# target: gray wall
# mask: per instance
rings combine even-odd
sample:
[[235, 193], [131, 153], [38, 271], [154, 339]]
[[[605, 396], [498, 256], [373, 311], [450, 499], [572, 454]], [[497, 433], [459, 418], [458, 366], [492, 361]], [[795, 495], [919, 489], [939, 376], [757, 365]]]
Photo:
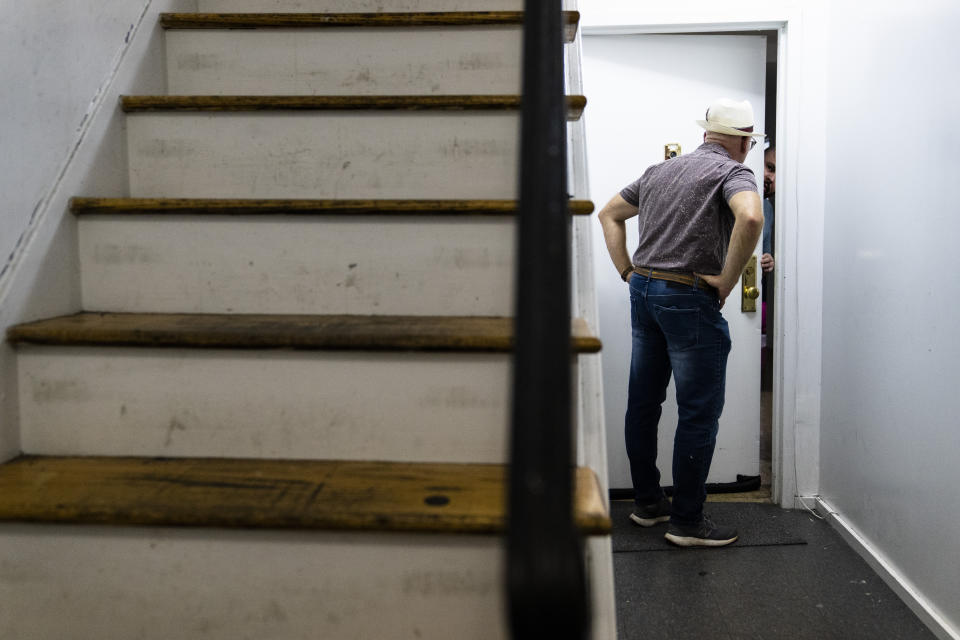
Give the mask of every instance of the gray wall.
[[955, 0], [934, 0], [906, 5], [898, 2], [862, 3], [844, 0], [832, 4], [828, 87], [823, 320], [823, 370], [821, 440], [821, 494], [949, 619], [954, 629], [960, 628], [960, 538], [956, 534], [960, 513], [960, 393], [958, 389], [960, 290], [958, 247], [960, 220], [957, 192], [960, 92], [956, 79], [960, 6]]

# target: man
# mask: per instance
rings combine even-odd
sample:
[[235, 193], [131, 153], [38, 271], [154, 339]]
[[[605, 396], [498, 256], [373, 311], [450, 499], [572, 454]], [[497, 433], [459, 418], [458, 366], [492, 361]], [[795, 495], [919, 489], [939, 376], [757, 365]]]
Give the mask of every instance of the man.
[[[731, 346], [727, 324], [719, 312], [755, 248], [762, 230], [763, 216], [755, 176], [743, 163], [760, 133], [753, 131], [753, 111], [749, 103], [718, 98], [709, 108], [705, 120], [696, 122], [705, 129], [704, 144], [690, 154], [652, 166], [638, 180], [613, 197], [599, 213], [608, 252], [620, 276], [630, 285], [633, 336], [625, 435], [635, 494], [635, 508], [630, 519], [644, 527], [670, 520], [666, 540], [681, 546], [724, 546], [738, 539], [735, 530], [718, 526], [703, 514], [706, 480], [712, 459], [724, 396], [726, 362]], [[660, 473], [656, 465], [658, 423], [672, 370], [676, 385], [679, 417], [674, 443], [673, 460], [674, 497], [671, 506], [660, 485]], [[639, 215], [640, 243], [631, 260], [626, 247], [625, 220]]]

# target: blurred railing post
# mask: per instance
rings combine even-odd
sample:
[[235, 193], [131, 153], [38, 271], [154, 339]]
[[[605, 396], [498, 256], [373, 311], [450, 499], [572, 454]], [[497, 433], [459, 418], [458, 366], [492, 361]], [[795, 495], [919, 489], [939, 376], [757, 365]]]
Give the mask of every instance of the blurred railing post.
[[513, 379], [507, 557], [508, 604], [512, 637], [517, 640], [535, 638], [581, 640], [587, 636], [589, 613], [582, 541], [573, 521], [574, 434], [572, 429], [570, 321], [571, 273], [570, 257], [571, 225], [568, 209], [566, 142], [567, 110], [564, 85], [562, 4], [560, 0], [525, 0], [519, 215], [518, 213], [515, 352]]

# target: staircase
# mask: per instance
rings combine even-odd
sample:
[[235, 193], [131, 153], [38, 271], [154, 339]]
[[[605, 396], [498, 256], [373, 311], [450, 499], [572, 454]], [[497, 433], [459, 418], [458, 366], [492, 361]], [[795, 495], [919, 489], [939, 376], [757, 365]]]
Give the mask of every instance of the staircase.
[[[164, 14], [168, 95], [124, 96], [130, 197], [76, 196], [70, 204], [78, 223], [82, 312], [9, 327], [6, 339], [17, 346], [21, 456], [0, 466], [0, 638], [508, 638], [503, 588], [516, 238], [520, 67], [523, 15], [511, 0], [488, 0], [481, 13], [463, 1], [200, 0], [198, 14]], [[591, 467], [576, 468], [574, 520], [588, 544], [587, 574], [601, 582], [609, 578], [609, 521], [602, 488]], [[572, 320], [571, 358], [601, 349], [586, 321]], [[593, 637], [612, 637], [611, 606], [594, 607]], [[578, 119], [586, 101], [568, 96], [568, 118]], [[593, 204], [573, 199], [570, 214], [586, 216]], [[568, 40], [576, 33], [577, 14], [564, 14]]]

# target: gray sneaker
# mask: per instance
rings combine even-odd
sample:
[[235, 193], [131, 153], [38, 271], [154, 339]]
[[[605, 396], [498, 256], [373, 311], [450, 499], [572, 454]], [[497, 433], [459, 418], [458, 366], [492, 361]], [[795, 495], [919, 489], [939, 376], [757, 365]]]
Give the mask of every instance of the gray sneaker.
[[667, 522], [670, 518], [671, 504], [666, 496], [662, 496], [659, 502], [641, 507], [642, 506], [635, 506], [634, 510], [629, 516], [632, 521], [642, 527], [650, 527], [662, 522]]
[[737, 532], [734, 528], [719, 527], [705, 514], [700, 524], [687, 526], [671, 524], [665, 536], [666, 540], [678, 546], [685, 547], [716, 547], [728, 545], [734, 542], [739, 538]]

